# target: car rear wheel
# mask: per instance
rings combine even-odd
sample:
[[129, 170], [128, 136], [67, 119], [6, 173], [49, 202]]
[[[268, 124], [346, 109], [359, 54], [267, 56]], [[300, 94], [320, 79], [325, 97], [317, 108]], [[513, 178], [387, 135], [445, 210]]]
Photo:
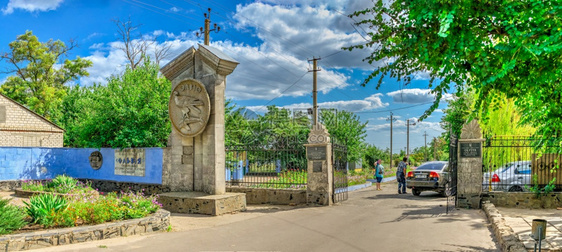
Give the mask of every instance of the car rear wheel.
[[412, 189], [412, 194], [415, 196], [419, 196], [421, 193], [421, 191], [417, 189]]
[[511, 192], [523, 192], [523, 188], [519, 186], [513, 186], [511, 187], [510, 187], [508, 191]]
[[444, 189], [441, 193], [442, 196], [448, 197], [453, 195], [453, 190], [450, 182], [447, 182], [444, 187]]

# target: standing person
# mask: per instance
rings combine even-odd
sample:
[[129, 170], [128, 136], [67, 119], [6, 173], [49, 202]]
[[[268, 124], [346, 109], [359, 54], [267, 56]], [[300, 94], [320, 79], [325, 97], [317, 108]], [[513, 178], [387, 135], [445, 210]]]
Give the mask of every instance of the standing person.
[[376, 183], [376, 190], [382, 190], [381, 187], [381, 182], [384, 176], [384, 168], [381, 163], [381, 159], [378, 159], [375, 163], [375, 177], [377, 182]]
[[405, 175], [407, 167], [407, 163], [408, 159], [409, 158], [405, 157], [403, 159], [398, 165], [396, 173], [396, 177], [398, 182], [398, 193], [401, 194], [405, 194], [406, 192], [406, 184]]

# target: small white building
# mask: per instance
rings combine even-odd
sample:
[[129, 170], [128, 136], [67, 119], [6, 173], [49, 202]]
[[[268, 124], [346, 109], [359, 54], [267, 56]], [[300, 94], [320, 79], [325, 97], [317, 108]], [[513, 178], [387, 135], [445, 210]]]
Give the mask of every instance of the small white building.
[[60, 127], [15, 101], [4, 95], [0, 94], [0, 146], [25, 147], [63, 147], [63, 140], [64, 130]]

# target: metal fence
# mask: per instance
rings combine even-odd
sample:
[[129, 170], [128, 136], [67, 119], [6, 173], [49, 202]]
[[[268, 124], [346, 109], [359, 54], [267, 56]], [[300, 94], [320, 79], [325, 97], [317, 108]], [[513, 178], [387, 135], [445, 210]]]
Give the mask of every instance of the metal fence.
[[271, 136], [249, 144], [232, 145], [226, 146], [226, 186], [238, 186], [254, 188], [281, 188], [306, 189], [307, 183], [307, 166], [306, 151], [304, 145], [306, 139], [300, 139], [293, 137], [285, 137]]
[[347, 149], [345, 145], [341, 145], [332, 143], [332, 148], [333, 170], [333, 202], [335, 203], [344, 201], [348, 199], [348, 181], [347, 158]]
[[[558, 190], [562, 189], [562, 172], [559, 171], [558, 166], [562, 160], [559, 153], [561, 149], [556, 145], [557, 139], [536, 139], [524, 136], [494, 136], [487, 138], [483, 145], [483, 191], [501, 191], [514, 192], [529, 191], [531, 187], [536, 186], [542, 188], [555, 178], [555, 185]], [[545, 146], [538, 151], [535, 147], [540, 143]]]

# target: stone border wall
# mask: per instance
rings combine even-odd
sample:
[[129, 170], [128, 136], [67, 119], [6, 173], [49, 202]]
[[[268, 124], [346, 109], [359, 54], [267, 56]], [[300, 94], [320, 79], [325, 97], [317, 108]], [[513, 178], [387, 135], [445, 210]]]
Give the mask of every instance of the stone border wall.
[[17, 188], [21, 188], [22, 181], [20, 180], [7, 180], [3, 181], [0, 181], [0, 191], [13, 191]]
[[127, 182], [121, 182], [104, 180], [82, 179], [78, 179], [85, 183], [91, 183], [92, 188], [98, 189], [101, 192], [107, 192], [134, 191], [136, 192], [144, 190], [145, 195], [157, 194], [165, 193], [171, 191], [170, 187], [164, 185], [154, 184], [131, 183]]
[[511, 251], [526, 252], [525, 246], [521, 242], [511, 227], [507, 226], [503, 217], [492, 203], [488, 202], [482, 203], [482, 208], [487, 216], [488, 220], [492, 225], [493, 232], [501, 247], [502, 251]]
[[546, 195], [542, 195], [538, 199], [535, 193], [525, 192], [489, 192], [484, 194], [483, 195], [483, 201], [488, 201], [499, 207], [515, 208], [526, 209], [554, 209], [558, 207], [562, 207], [562, 193], [550, 193]]
[[154, 214], [148, 217], [137, 219], [126, 220], [118, 222], [95, 225], [96, 226], [85, 226], [77, 227], [34, 232], [0, 236], [0, 251], [17, 251], [33, 249], [39, 249], [53, 246], [73, 244], [98, 240], [108, 239], [123, 236], [128, 236], [167, 230], [170, 223], [170, 212], [160, 209]]
[[283, 205], [302, 204], [306, 204], [307, 202], [306, 190], [280, 189], [265, 189], [237, 187], [227, 187], [226, 190], [228, 192], [241, 193], [246, 193], [246, 204], [264, 204]]

